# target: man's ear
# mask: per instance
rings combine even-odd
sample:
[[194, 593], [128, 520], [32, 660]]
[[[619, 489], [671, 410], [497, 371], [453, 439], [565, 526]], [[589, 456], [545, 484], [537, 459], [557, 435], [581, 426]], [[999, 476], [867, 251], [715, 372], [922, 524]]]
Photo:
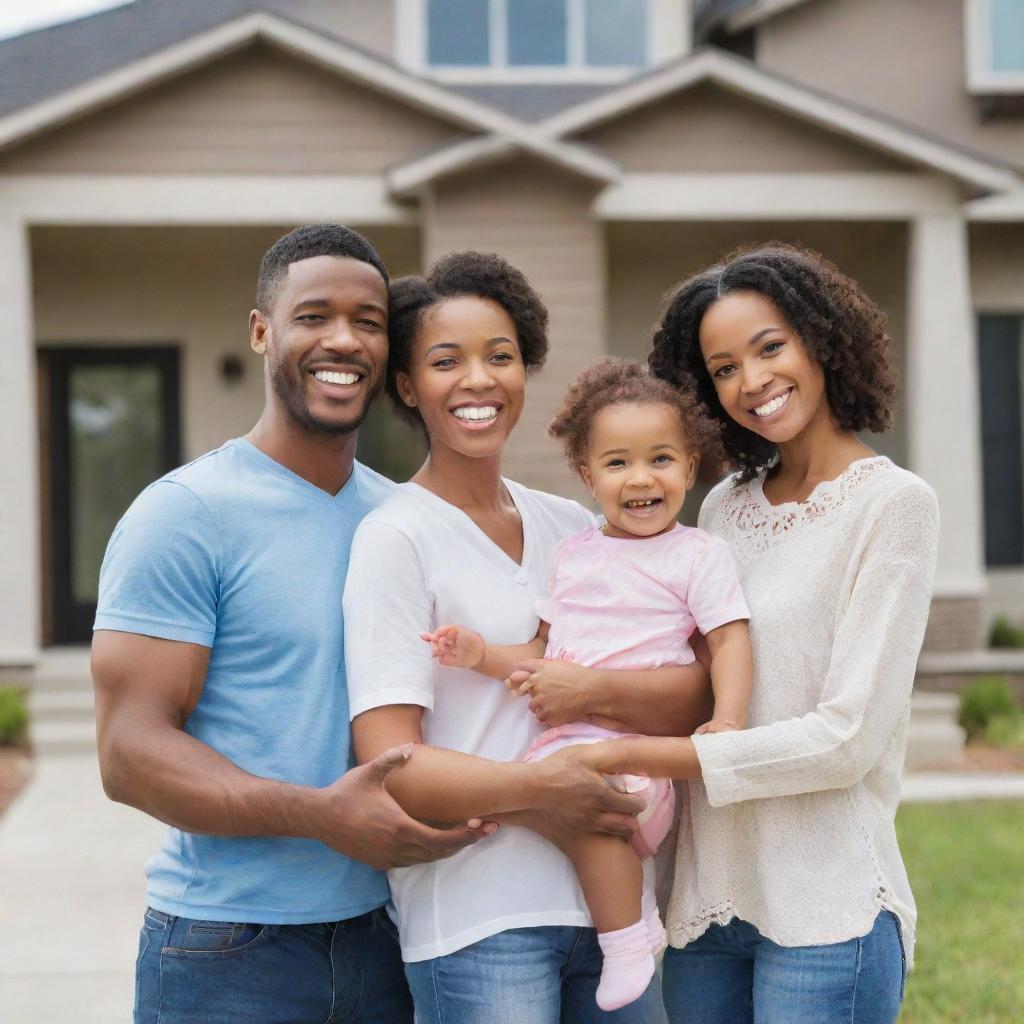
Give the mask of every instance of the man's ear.
[[581, 478], [593, 497], [596, 497], [593, 484], [592, 476], [589, 470], [589, 467], [582, 463], [578, 468], [578, 471]]
[[396, 388], [402, 400], [408, 407], [413, 408], [418, 404], [408, 376], [403, 370], [396, 374], [395, 380]]
[[259, 309], [254, 309], [250, 312], [249, 323], [249, 329], [250, 345], [253, 351], [262, 356], [266, 354], [267, 344], [267, 335], [270, 330], [270, 325], [263, 313]]

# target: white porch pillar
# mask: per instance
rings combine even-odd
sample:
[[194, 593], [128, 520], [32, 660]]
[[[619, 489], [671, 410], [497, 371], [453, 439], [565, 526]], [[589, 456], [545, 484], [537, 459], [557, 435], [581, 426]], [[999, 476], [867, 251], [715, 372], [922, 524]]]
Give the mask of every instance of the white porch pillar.
[[[938, 601], [956, 602], [959, 639], [948, 646], [973, 646], [970, 635], [979, 629], [979, 602], [986, 588], [983, 552], [983, 506], [979, 400], [974, 317], [970, 293], [966, 224], [960, 210], [918, 216], [910, 221], [908, 268], [908, 314], [905, 386], [910, 468], [929, 482], [937, 492], [942, 518], [935, 595]], [[933, 611], [932, 633], [936, 641], [949, 629]], [[965, 616], [974, 618], [973, 624], [962, 621]]]
[[39, 558], [39, 472], [35, 358], [32, 312], [30, 257], [27, 226], [22, 221], [0, 218], [0, 314], [3, 326], [0, 365], [0, 422], [4, 426], [0, 451], [0, 665], [31, 665], [37, 657], [39, 640], [40, 575]]

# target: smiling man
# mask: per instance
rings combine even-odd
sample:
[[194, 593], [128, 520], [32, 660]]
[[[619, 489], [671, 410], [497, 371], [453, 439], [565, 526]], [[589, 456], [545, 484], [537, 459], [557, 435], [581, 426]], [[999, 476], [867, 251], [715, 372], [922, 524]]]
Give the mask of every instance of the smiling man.
[[138, 807], [172, 826], [161, 849], [148, 864], [148, 905], [140, 937], [135, 1022], [315, 1021], [409, 1022], [412, 1012], [393, 929], [382, 908], [389, 894], [382, 869], [418, 863], [453, 853], [487, 834], [494, 826], [437, 831], [406, 816], [386, 792], [383, 779], [409, 756], [409, 750], [391, 750], [358, 769], [350, 753], [341, 600], [352, 536], [360, 521], [394, 486], [354, 460], [358, 427], [382, 382], [387, 358], [388, 277], [380, 258], [365, 238], [342, 226], [316, 225], [297, 229], [276, 242], [264, 256], [249, 326], [251, 346], [264, 360], [266, 407], [252, 431], [156, 481], [137, 498], [111, 537], [101, 576], [93, 658], [100, 762], [105, 790], [112, 799]]

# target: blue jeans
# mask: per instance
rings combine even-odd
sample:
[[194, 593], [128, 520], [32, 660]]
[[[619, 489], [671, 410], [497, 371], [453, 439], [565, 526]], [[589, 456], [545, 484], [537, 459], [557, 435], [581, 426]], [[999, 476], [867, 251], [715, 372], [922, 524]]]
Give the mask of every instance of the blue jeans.
[[682, 949], [669, 948], [663, 966], [663, 993], [671, 1024], [889, 1024], [896, 1020], [902, 1000], [906, 968], [899, 923], [893, 914], [883, 910], [866, 936], [834, 944], [786, 948], [766, 939], [750, 924], [737, 919], [725, 925], [712, 925], [705, 934]]
[[149, 908], [144, 916], [136, 973], [135, 1024], [354, 1024], [412, 1024], [412, 1007], [393, 926], [382, 909], [346, 921], [303, 925], [234, 924], [174, 917]]
[[664, 1024], [665, 1017], [656, 976], [642, 998], [612, 1013], [599, 1010], [594, 999], [603, 959], [594, 929], [565, 926], [540, 926], [507, 930], [445, 956], [404, 965], [416, 1008], [416, 1024], [633, 1024]]

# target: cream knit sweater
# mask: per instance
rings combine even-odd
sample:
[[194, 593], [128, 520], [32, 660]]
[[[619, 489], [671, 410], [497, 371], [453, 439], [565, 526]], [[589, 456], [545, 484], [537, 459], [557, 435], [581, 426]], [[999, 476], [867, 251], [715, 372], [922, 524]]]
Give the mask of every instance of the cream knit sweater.
[[762, 491], [763, 475], [739, 486], [732, 477], [718, 485], [704, 502], [699, 525], [732, 546], [750, 611], [755, 678], [748, 730], [693, 737], [704, 780], [689, 783], [689, 801], [683, 801], [674, 883], [668, 914], [670, 942], [683, 947], [713, 923], [741, 917], [777, 943], [788, 946], [834, 943], [867, 934], [881, 908], [891, 910], [900, 919], [908, 963], [912, 959], [916, 910], [894, 832], [915, 667], [929, 611], [938, 531], [938, 510], [933, 490], [917, 477], [879, 456], [855, 461], [837, 479], [818, 486], [806, 502], [770, 506]]

